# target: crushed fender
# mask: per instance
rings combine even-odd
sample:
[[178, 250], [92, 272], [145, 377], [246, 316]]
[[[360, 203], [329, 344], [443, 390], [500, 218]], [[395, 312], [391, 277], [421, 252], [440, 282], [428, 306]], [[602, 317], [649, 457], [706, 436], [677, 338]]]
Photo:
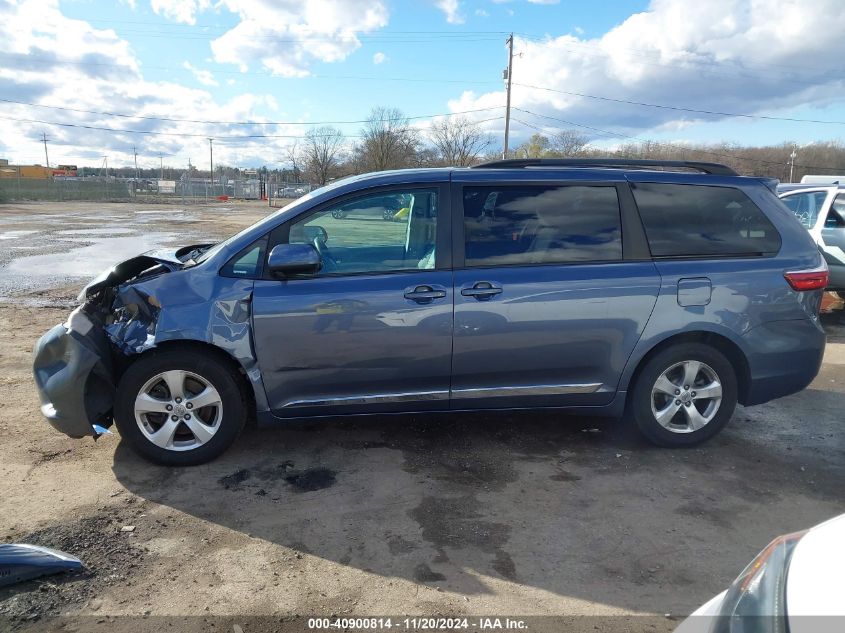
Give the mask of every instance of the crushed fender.
[[113, 322], [104, 328], [111, 342], [124, 354], [128, 355], [141, 353], [155, 345], [155, 331], [160, 309], [156, 300], [131, 286], [124, 286], [119, 289], [112, 305]]

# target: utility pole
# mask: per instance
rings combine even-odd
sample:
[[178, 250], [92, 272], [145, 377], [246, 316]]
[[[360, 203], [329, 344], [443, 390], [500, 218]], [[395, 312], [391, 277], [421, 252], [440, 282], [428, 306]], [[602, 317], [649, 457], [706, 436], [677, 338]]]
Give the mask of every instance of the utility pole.
[[135, 177], [136, 183], [139, 179], [139, 175], [137, 161], [137, 153], [136, 146], [133, 146], [134, 163], [135, 169]]
[[794, 166], [795, 158], [797, 157], [797, 153], [794, 147], [790, 155], [790, 166], [789, 179], [790, 183], [794, 182], [793, 176], [794, 170]]
[[42, 138], [44, 146], [45, 156], [46, 167], [49, 168], [50, 166], [47, 147], [47, 143], [48, 139], [45, 132], [42, 132]]
[[210, 176], [211, 176], [210, 180], [212, 191], [213, 195], [213, 183], [214, 185], [213, 178], [213, 138], [208, 138], [209, 143], [210, 155]]
[[163, 175], [163, 155], [160, 151], [159, 155], [160, 157], [160, 180], [164, 180]]
[[507, 83], [506, 110], [503, 153], [502, 158], [507, 159], [509, 148], [509, 130], [511, 107], [512, 66], [513, 56], [513, 34], [512, 32], [506, 42], [509, 48], [508, 61], [508, 66], [504, 73]]

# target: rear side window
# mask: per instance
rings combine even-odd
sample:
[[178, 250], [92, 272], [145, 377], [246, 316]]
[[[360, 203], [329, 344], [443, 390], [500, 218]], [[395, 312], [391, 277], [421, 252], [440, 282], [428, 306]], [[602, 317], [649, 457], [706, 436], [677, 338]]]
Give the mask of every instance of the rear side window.
[[620, 216], [617, 192], [614, 186], [499, 186], [495, 187], [464, 187], [465, 256], [466, 266], [486, 266], [620, 260], [622, 256]]
[[698, 185], [635, 183], [633, 193], [641, 216], [652, 254], [656, 257], [772, 255], [780, 251], [781, 239], [775, 228], [764, 214], [743, 192], [736, 188]]

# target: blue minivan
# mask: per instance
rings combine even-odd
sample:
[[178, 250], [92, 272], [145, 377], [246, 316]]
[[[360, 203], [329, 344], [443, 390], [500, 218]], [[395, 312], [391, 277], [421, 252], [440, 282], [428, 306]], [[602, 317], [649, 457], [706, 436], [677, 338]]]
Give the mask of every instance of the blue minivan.
[[[93, 280], [80, 295], [81, 305], [40, 339], [35, 348], [34, 373], [47, 421], [70, 437], [96, 436], [113, 424], [138, 453], [161, 464], [186, 465], [209, 461], [232, 444], [251, 414], [263, 425], [298, 418], [357, 414], [550, 408], [630, 419], [650, 441], [663, 446], [690, 446], [712, 437], [730, 420], [737, 402], [750, 406], [802, 390], [817, 375], [826, 343], [818, 312], [829, 272], [812, 238], [774, 193], [775, 180], [740, 176], [721, 164], [678, 161], [528, 159], [499, 161], [474, 167], [392, 171], [345, 178], [313, 192], [225, 241], [144, 254], [122, 262]], [[347, 217], [337, 209], [373, 209], [387, 199], [403, 201], [388, 223], [377, 216]]]

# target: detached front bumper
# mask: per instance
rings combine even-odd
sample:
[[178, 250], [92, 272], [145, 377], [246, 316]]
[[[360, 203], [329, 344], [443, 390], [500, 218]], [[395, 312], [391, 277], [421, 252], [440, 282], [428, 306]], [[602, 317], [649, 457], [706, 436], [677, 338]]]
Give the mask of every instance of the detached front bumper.
[[33, 374], [42, 404], [41, 411], [54, 428], [73, 438], [99, 435], [94, 425], [106, 428], [111, 425], [111, 415], [115, 389], [109, 345], [102, 329], [91, 322], [78, 308], [71, 315], [65, 324], [57, 325], [42, 336], [34, 347]]

